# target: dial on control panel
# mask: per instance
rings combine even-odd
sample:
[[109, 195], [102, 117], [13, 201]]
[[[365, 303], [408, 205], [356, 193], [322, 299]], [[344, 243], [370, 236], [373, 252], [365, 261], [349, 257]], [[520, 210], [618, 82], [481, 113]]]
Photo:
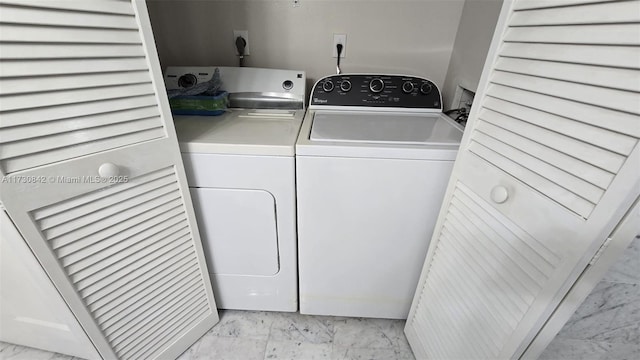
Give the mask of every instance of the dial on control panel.
[[410, 81], [405, 81], [402, 86], [402, 90], [403, 92], [408, 94], [413, 92], [414, 88], [415, 88], [413, 83]]
[[343, 80], [340, 84], [340, 88], [343, 92], [347, 92], [351, 90], [352, 86], [351, 82], [348, 80]]
[[332, 81], [328, 80], [323, 83], [322, 87], [325, 92], [330, 92], [334, 89], [334, 85]]
[[425, 95], [429, 94], [433, 89], [433, 86], [428, 82], [423, 82], [420, 88], [420, 92]]
[[383, 91], [385, 86], [385, 85], [382, 79], [378, 78], [375, 78], [370, 81], [369, 86], [370, 91], [374, 93], [379, 93]]

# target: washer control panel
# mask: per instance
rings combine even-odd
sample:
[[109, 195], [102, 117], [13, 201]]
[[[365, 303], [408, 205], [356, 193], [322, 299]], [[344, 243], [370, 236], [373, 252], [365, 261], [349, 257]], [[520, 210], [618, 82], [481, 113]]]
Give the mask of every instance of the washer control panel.
[[428, 79], [414, 76], [369, 74], [338, 74], [322, 78], [316, 83], [312, 91], [310, 105], [376, 107], [420, 108], [442, 110], [441, 95], [437, 86]]

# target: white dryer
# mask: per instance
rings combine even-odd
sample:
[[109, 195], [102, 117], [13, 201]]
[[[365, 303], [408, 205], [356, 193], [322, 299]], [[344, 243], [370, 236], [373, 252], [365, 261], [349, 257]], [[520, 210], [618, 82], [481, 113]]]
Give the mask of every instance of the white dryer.
[[[232, 309], [283, 311], [296, 311], [298, 307], [296, 241], [296, 216], [294, 146], [304, 114], [305, 73], [300, 71], [248, 68], [219, 67], [224, 90], [230, 93], [231, 110], [221, 116], [173, 116], [201, 235], [217, 303], [220, 308]], [[216, 67], [168, 68], [165, 80], [169, 89], [178, 86], [180, 77], [189, 76], [188, 84], [209, 79]]]
[[442, 113], [440, 91], [431, 81], [419, 77], [387, 75], [342, 75], [326, 76], [313, 87], [310, 103], [296, 147], [300, 312], [307, 314], [406, 319], [462, 135], [462, 128]]

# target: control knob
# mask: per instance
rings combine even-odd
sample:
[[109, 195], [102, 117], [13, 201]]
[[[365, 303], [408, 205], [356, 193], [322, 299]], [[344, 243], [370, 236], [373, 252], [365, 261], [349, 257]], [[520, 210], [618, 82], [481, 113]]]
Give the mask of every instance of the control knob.
[[327, 80], [323, 83], [322, 87], [325, 92], [329, 92], [333, 91], [334, 87], [333, 81]]
[[432, 91], [433, 87], [431, 83], [427, 82], [426, 82], [422, 84], [420, 88], [420, 92], [425, 95], [429, 94]]
[[192, 74], [184, 74], [178, 78], [178, 85], [183, 88], [188, 88], [192, 87], [197, 84], [198, 81], [196, 76]]
[[378, 93], [382, 92], [385, 86], [383, 80], [379, 78], [375, 78], [370, 81], [369, 86], [370, 91], [374, 93]]
[[413, 83], [410, 81], [405, 81], [402, 86], [402, 91], [405, 93], [412, 93], [414, 89], [415, 88]]
[[340, 89], [344, 92], [347, 92], [351, 90], [352, 86], [351, 82], [348, 80], [343, 80], [340, 85]]

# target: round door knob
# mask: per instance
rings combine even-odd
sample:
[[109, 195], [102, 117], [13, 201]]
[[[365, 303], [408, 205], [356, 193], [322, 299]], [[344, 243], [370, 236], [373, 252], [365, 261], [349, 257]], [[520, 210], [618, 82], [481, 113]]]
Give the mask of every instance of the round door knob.
[[499, 204], [504, 203], [509, 197], [508, 189], [503, 186], [495, 186], [491, 191], [491, 195], [490, 193], [491, 198], [494, 202]]
[[100, 176], [101, 177], [105, 178], [118, 176], [119, 172], [119, 167], [116, 165], [112, 163], [104, 163], [99, 167], [98, 172]]

